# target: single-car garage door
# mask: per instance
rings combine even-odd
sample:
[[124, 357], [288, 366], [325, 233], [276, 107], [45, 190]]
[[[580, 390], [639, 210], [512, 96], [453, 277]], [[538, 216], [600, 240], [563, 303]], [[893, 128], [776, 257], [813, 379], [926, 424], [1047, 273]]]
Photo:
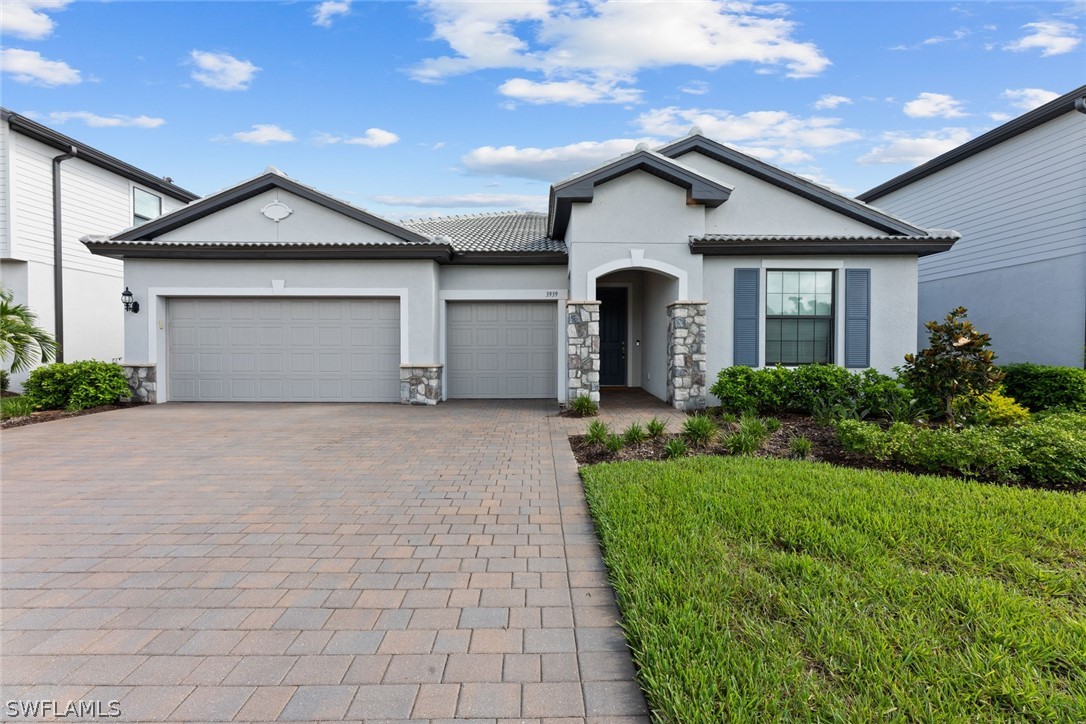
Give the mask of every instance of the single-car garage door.
[[447, 309], [447, 380], [449, 398], [539, 398], [552, 399], [556, 397], [556, 337], [557, 323], [555, 303], [518, 302], [449, 302]]
[[171, 299], [168, 303], [168, 399], [185, 401], [399, 401], [400, 303], [395, 299], [201, 298], [197, 299]]

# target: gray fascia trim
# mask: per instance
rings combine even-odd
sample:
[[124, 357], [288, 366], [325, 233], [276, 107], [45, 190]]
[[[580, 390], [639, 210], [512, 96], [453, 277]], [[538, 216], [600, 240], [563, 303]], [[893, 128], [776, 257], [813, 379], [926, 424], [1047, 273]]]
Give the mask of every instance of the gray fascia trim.
[[1086, 113], [1086, 84], [1045, 104], [923, 164], [861, 194], [856, 198], [869, 203], [961, 161], [1062, 115], [1075, 110]]
[[574, 178], [550, 188], [550, 218], [548, 237], [563, 240], [571, 213], [572, 203], [577, 202], [587, 203], [593, 201], [595, 187], [631, 172], [641, 170], [686, 189], [689, 201], [714, 208], [727, 201], [731, 193], [731, 188], [683, 167], [671, 163], [648, 151], [638, 151], [601, 168]]
[[378, 246], [350, 245], [339, 246], [273, 245], [233, 246], [212, 244], [200, 245], [164, 245], [85, 241], [85, 245], [92, 254], [119, 259], [187, 259], [248, 260], [271, 259], [310, 260], [344, 260], [348, 259], [399, 260], [425, 259], [448, 264], [452, 250], [446, 245], [400, 245]]
[[672, 158], [678, 158], [688, 153], [698, 152], [827, 208], [888, 233], [911, 235], [922, 234], [923, 230], [866, 205], [734, 150], [710, 139], [700, 136], [690, 136], [662, 147], [656, 152]]
[[12, 130], [61, 151], [66, 151], [74, 146], [78, 151], [78, 158], [178, 200], [188, 203], [199, 198], [199, 196], [127, 163], [18, 114], [5, 109], [0, 109], [0, 120], [7, 122]]
[[422, 235], [303, 185], [279, 174], [269, 172], [249, 181], [203, 199], [197, 202], [147, 223], [120, 233], [111, 238], [116, 241], [149, 240], [232, 205], [258, 195], [273, 188], [281, 189], [385, 232], [412, 244], [430, 244], [430, 239]]
[[568, 264], [568, 254], [561, 252], [454, 252], [450, 263], [455, 264], [480, 265], [564, 265]]
[[815, 239], [801, 241], [793, 240], [765, 240], [731, 241], [691, 240], [690, 244], [691, 252], [708, 256], [747, 256], [756, 255], [773, 256], [807, 254], [913, 255], [920, 257], [943, 252], [949, 250], [957, 240], [945, 238], [936, 239], [911, 237], [896, 239], [856, 241], [852, 240]]

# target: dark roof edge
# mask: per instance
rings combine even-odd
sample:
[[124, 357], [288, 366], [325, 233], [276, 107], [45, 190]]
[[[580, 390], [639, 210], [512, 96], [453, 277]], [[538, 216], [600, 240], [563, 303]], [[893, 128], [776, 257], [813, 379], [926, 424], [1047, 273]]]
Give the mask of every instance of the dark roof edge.
[[888, 233], [908, 235], [924, 234], [922, 229], [867, 205], [802, 178], [699, 135], [694, 135], [672, 142], [656, 151], [675, 159], [692, 152], [698, 152], [785, 190], [789, 191], [820, 205]]
[[413, 244], [431, 244], [429, 238], [405, 227], [369, 213], [359, 208], [334, 198], [277, 173], [269, 172], [260, 176], [209, 196], [178, 210], [147, 223], [120, 233], [111, 238], [116, 241], [147, 240], [181, 227], [229, 206], [253, 197], [273, 188], [279, 188]]
[[493, 252], [471, 251], [454, 252], [451, 260], [451, 264], [486, 265], [564, 265], [568, 263], [568, 255], [563, 252], [517, 252], [503, 251]]
[[870, 202], [955, 164], [961, 161], [1064, 114], [1075, 110], [1086, 113], [1086, 84], [1027, 113], [977, 137], [927, 162], [857, 196], [861, 201]]
[[915, 255], [921, 257], [950, 250], [957, 238], [925, 238], [910, 237], [873, 241], [823, 239], [795, 240], [760, 240], [736, 241], [692, 240], [690, 244], [691, 252], [711, 256], [743, 256], [756, 255], [771, 256], [805, 254]]
[[571, 214], [572, 202], [592, 202], [596, 186], [637, 170], [645, 171], [669, 182], [687, 189], [688, 199], [692, 202], [716, 208], [728, 199], [732, 188], [651, 151], [639, 150], [605, 165], [588, 171], [552, 186], [550, 190], [548, 237], [563, 240]]
[[451, 248], [444, 244], [320, 246], [299, 244], [295, 245], [276, 244], [236, 246], [211, 243], [198, 245], [177, 245], [129, 244], [112, 240], [102, 241], [84, 239], [83, 243], [92, 254], [120, 259], [278, 259], [335, 260], [355, 259], [388, 260], [423, 259], [447, 263], [451, 256]]
[[76, 157], [87, 162], [153, 189], [180, 201], [189, 202], [196, 200], [199, 196], [170, 182], [166, 181], [147, 172], [23, 116], [6, 109], [0, 109], [0, 120], [6, 121], [14, 131], [62, 151], [68, 151], [73, 147], [77, 149]]

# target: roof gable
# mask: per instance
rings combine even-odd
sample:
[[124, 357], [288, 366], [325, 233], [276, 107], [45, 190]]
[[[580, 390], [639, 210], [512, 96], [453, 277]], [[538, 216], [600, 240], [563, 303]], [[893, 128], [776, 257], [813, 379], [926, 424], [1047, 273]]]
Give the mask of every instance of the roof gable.
[[404, 244], [427, 244], [431, 241], [423, 235], [358, 208], [272, 171], [217, 193], [145, 224], [124, 231], [110, 238], [114, 242], [137, 241], [151, 241], [201, 219], [270, 191], [278, 189], [390, 235]]
[[663, 146], [656, 151], [669, 158], [677, 159], [689, 153], [698, 153], [843, 215], [886, 233], [898, 235], [924, 235], [925, 230], [812, 182], [754, 158], [700, 135], [695, 134]]
[[640, 149], [633, 153], [601, 166], [582, 173], [552, 186], [550, 193], [549, 237], [556, 239], [564, 238], [574, 202], [588, 203], [592, 201], [597, 186], [635, 171], [644, 171], [687, 190], [688, 202], [713, 207], [719, 206], [729, 198], [732, 188], [707, 177], [666, 157], [648, 150]]

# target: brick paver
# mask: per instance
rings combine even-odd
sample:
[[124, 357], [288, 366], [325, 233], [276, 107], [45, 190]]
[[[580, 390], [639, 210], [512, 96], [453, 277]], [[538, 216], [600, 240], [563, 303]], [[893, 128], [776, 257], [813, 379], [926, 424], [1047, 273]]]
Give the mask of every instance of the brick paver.
[[[381, 720], [468, 718], [591, 721], [596, 717], [644, 721], [646, 712], [565, 436], [583, 431], [586, 421], [557, 417], [553, 402], [451, 402], [427, 409], [390, 405], [168, 404], [93, 415], [4, 431], [0, 533], [3, 572], [0, 679], [5, 699], [118, 699], [126, 721]], [[681, 417], [642, 394], [604, 395], [604, 418], [619, 427], [657, 415], [681, 422]]]

